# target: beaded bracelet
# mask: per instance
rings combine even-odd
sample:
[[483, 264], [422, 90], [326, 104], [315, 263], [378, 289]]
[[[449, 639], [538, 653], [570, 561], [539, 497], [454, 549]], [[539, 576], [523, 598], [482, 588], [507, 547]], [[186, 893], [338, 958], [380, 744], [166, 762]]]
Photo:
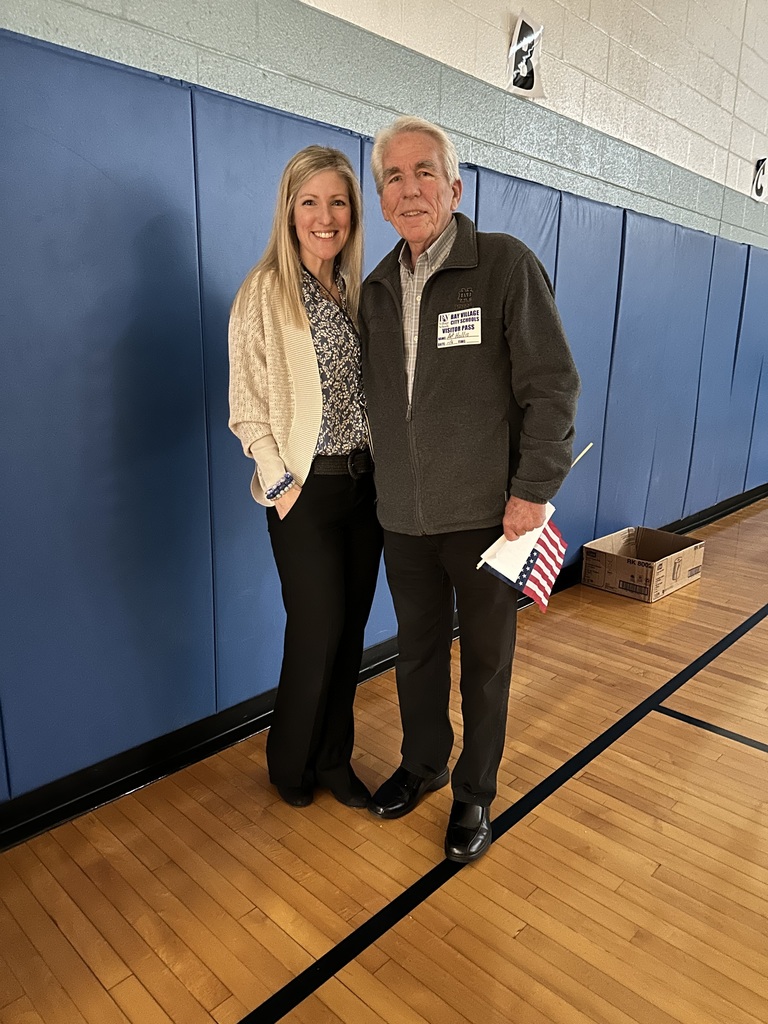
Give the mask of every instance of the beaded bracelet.
[[265, 491], [266, 498], [271, 501], [275, 501], [285, 494], [294, 484], [294, 477], [290, 472], [286, 472], [274, 485]]
[[277, 501], [282, 497], [295, 486], [295, 481], [291, 481], [291, 482], [287, 484], [281, 489], [273, 500], [273, 501]]

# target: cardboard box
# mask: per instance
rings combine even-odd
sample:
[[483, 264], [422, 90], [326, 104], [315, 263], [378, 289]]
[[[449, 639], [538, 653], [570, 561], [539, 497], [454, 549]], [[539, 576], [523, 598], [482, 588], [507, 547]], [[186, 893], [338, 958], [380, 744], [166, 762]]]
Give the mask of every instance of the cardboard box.
[[631, 527], [584, 544], [583, 553], [582, 580], [584, 584], [646, 602], [654, 602], [698, 579], [702, 570], [705, 543], [694, 538], [643, 527]]

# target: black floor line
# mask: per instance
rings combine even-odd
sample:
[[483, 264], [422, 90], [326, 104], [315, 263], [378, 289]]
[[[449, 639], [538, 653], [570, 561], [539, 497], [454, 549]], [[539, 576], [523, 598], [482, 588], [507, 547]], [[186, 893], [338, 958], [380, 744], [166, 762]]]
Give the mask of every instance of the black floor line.
[[[367, 921], [242, 1019], [241, 1024], [275, 1024], [347, 965], [464, 867], [446, 860], [438, 864]], [[493, 840], [497, 840], [553, 793], [651, 712], [659, 709], [661, 704], [768, 615], [768, 603], [592, 741], [516, 802], [493, 821]]]
[[670, 717], [725, 738], [730, 739], [768, 754], [768, 744], [762, 742], [724, 728], [703, 720], [666, 707], [661, 706], [653, 710]]

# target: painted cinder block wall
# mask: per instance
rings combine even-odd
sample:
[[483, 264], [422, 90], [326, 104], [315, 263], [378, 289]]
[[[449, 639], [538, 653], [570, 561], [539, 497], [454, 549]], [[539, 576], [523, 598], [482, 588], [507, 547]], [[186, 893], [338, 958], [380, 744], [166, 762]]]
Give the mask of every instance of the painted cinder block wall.
[[[396, 113], [419, 113], [452, 131], [463, 160], [742, 242], [768, 246], [768, 204], [755, 202], [748, 196], [753, 159], [768, 154], [768, 0], [526, 0], [525, 5], [490, 0], [314, 0], [66, 0], [0, 0], [0, 27], [370, 135]], [[530, 17], [544, 23], [543, 64], [548, 99], [533, 102], [508, 95], [503, 88], [510, 28], [521, 6]]]
[[538, 104], [733, 189], [748, 192], [755, 159], [768, 151], [768, 3], [764, 0], [531, 0], [516, 4], [503, 0], [424, 0], [416, 5], [397, 0], [385, 3], [359, 3], [354, 0], [304, 0], [313, 7], [335, 15], [502, 89], [506, 86], [505, 61], [511, 30], [522, 7], [530, 20], [544, 25], [541, 68], [547, 95]]

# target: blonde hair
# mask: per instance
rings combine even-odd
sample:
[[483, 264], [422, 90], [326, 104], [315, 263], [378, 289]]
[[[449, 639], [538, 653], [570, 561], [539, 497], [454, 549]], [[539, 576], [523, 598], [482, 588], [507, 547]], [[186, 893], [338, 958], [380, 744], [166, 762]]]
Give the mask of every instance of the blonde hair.
[[[343, 178], [348, 190], [351, 214], [350, 234], [337, 259], [338, 268], [345, 282], [347, 305], [350, 314], [356, 321], [359, 304], [362, 274], [363, 245], [361, 192], [357, 177], [347, 156], [341, 151], [328, 147], [311, 145], [296, 153], [286, 165], [280, 181], [270, 237], [262, 257], [246, 278], [244, 286], [255, 278], [269, 274], [273, 275], [273, 286], [278, 299], [287, 310], [295, 326], [302, 327], [307, 325], [307, 316], [303, 302], [301, 285], [302, 273], [299, 251], [299, 243], [294, 224], [294, 211], [297, 195], [311, 177], [325, 171], [335, 171]], [[248, 289], [242, 286], [233, 306], [237, 305], [238, 297], [246, 293]]]
[[416, 116], [402, 116], [376, 133], [371, 156], [371, 167], [378, 195], [381, 195], [384, 187], [384, 158], [387, 148], [396, 136], [405, 133], [423, 133], [431, 137], [437, 145], [442, 159], [443, 169], [451, 185], [460, 178], [459, 160], [455, 146], [444, 130], [431, 122]]

